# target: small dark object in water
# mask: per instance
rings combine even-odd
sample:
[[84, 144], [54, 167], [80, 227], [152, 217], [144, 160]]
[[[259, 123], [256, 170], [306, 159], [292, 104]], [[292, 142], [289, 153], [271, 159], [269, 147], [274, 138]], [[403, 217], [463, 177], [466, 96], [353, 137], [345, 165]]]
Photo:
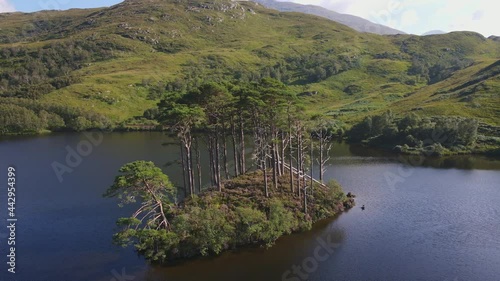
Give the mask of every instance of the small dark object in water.
[[365, 205], [364, 205], [360, 208], [363, 210], [365, 210]]

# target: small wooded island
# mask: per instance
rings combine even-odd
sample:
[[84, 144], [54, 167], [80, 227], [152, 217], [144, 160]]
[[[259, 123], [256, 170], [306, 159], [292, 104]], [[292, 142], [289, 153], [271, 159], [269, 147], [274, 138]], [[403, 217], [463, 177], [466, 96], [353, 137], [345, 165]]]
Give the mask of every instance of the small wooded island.
[[[344, 194], [340, 186], [334, 182], [324, 184], [324, 175], [335, 131], [330, 120], [323, 115], [311, 116], [304, 113], [304, 108], [285, 85], [274, 79], [264, 79], [258, 83], [239, 85], [209, 82], [193, 88], [175, 91], [164, 96], [155, 114], [157, 119], [179, 140], [180, 149], [179, 162], [183, 169], [183, 202], [176, 204], [177, 190], [162, 171], [151, 162], [140, 161], [127, 164], [120, 169], [121, 173], [105, 194], [106, 197], [118, 197], [122, 204], [140, 201], [137, 211], [128, 218], [119, 219], [118, 224], [124, 228], [115, 235], [115, 241], [122, 245], [134, 244], [138, 252], [153, 262], [164, 263], [176, 259], [215, 254], [244, 245], [272, 245], [280, 236], [297, 231], [310, 229], [314, 222], [331, 217], [352, 206], [355, 201]], [[205, 143], [208, 157], [208, 165], [202, 165], [200, 141]], [[317, 163], [319, 180], [313, 179], [313, 163]], [[210, 175], [210, 185], [202, 183], [202, 173]]]
[[351, 195], [346, 196], [339, 185], [333, 181], [325, 185], [318, 182], [311, 178], [303, 177], [297, 174], [296, 189], [291, 191], [294, 179], [284, 175], [278, 178], [278, 185], [274, 188], [266, 190], [262, 171], [251, 172], [225, 182], [222, 190], [215, 188], [204, 191], [197, 195], [192, 195], [179, 204], [175, 204], [175, 189], [167, 176], [151, 162], [139, 161], [124, 165], [119, 171], [123, 174], [116, 177], [115, 182], [105, 193], [105, 197], [118, 197], [121, 205], [138, 201], [142, 202], [132, 217], [119, 219], [117, 224], [123, 228], [114, 235], [114, 241], [123, 246], [134, 245], [136, 250], [149, 261], [155, 263], [166, 263], [179, 259], [192, 258], [198, 256], [216, 255], [226, 250], [252, 245], [270, 246], [280, 237], [293, 232], [309, 230], [316, 221], [332, 217], [353, 206], [354, 200]]

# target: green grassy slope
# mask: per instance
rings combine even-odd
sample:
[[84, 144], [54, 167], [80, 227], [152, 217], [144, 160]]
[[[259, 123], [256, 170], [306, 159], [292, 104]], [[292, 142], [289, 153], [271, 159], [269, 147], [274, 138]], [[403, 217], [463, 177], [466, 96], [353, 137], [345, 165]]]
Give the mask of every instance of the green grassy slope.
[[[305, 92], [319, 92], [302, 97], [309, 112], [329, 114], [349, 123], [390, 108], [396, 112], [418, 110], [424, 114], [465, 115], [475, 117], [493, 125], [500, 125], [498, 89], [500, 85], [496, 62], [500, 55], [500, 43], [469, 32], [461, 32], [421, 37], [408, 35], [382, 36], [357, 32], [345, 26], [319, 17], [296, 13], [281, 13], [251, 2], [179, 0], [128, 0], [116, 6], [100, 9], [40, 12], [32, 14], [0, 14], [0, 103], [13, 103], [21, 97], [35, 99], [39, 104], [71, 107], [105, 116], [115, 123], [140, 115], [158, 101], [149, 95], [148, 85], [179, 79], [189, 82], [197, 77], [227, 78], [276, 76], [290, 86], [297, 94]], [[67, 44], [59, 49], [69, 51], [49, 54], [56, 44]], [[35, 62], [45, 57], [41, 67]], [[60, 84], [58, 80], [71, 81]], [[426, 78], [429, 72], [433, 78]]]

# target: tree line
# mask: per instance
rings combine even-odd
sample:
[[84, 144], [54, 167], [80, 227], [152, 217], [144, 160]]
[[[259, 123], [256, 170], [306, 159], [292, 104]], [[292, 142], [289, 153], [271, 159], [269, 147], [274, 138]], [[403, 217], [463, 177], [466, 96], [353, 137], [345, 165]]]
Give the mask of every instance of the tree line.
[[423, 150], [431, 145], [436, 154], [444, 153], [446, 148], [452, 151], [458, 151], [474, 145], [478, 137], [478, 132], [479, 122], [475, 119], [460, 117], [437, 116], [433, 117], [422, 117], [415, 113], [410, 113], [398, 118], [390, 110], [380, 115], [366, 117], [363, 121], [353, 126], [347, 135], [350, 140], [356, 142], [364, 142], [372, 145], [381, 146], [397, 146], [400, 151], [405, 149], [410, 151], [410, 148]]
[[0, 117], [0, 135], [13, 134], [18, 134], [37, 133], [43, 130], [58, 131], [68, 130], [73, 131], [83, 131], [93, 129], [102, 129], [111, 128], [113, 125], [107, 117], [96, 113], [68, 106], [58, 105], [50, 105], [27, 99], [9, 98], [2, 98], [0, 101], [0, 111], [2, 114]]

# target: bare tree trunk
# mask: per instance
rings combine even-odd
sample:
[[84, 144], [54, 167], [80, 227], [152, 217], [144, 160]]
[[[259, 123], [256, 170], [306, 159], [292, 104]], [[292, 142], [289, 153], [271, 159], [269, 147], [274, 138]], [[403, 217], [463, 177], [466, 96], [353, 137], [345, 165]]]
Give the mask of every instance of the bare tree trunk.
[[230, 177], [229, 170], [228, 170], [227, 143], [226, 127], [226, 123], [223, 118], [222, 121], [222, 134], [221, 132], [222, 138], [222, 143], [223, 155], [223, 159], [224, 171], [226, 180], [228, 180]]
[[254, 144], [254, 150], [253, 155], [256, 159], [255, 163], [257, 167], [259, 170], [263, 170], [263, 162], [261, 161], [264, 161], [263, 154], [263, 143], [261, 135], [260, 128], [257, 127], [257, 123], [255, 121], [254, 124], [254, 130], [253, 134]]
[[326, 170], [326, 165], [327, 163], [330, 159], [329, 153], [332, 147], [332, 143], [330, 142], [332, 138], [332, 134], [326, 131], [326, 133], [323, 128], [318, 132], [316, 134], [319, 139], [319, 177], [321, 183], [324, 183], [324, 174]]
[[185, 158], [184, 153], [183, 141], [181, 139], [180, 144], [181, 159], [182, 171], [183, 178], [184, 190], [185, 194], [184, 194], [187, 198], [187, 187], [186, 170], [186, 162]]
[[277, 134], [277, 137], [275, 145], [276, 163], [277, 170], [278, 172], [278, 176], [282, 176], [281, 163], [281, 159], [280, 150], [281, 152], [280, 143], [282, 141], [278, 142], [279, 134]]
[[310, 191], [311, 195], [313, 195], [314, 190], [313, 185], [313, 175], [314, 177], [313, 168], [313, 140], [311, 137], [310, 152]]
[[268, 197], [269, 197], [268, 179], [267, 178], [267, 155], [267, 147], [263, 152], [263, 170], [264, 174], [265, 192], [265, 196]]
[[301, 176], [300, 178], [302, 168], [301, 167], [301, 138], [300, 133], [297, 133], [297, 185], [298, 195], [300, 198], [301, 190], [300, 192], [301, 186]]
[[306, 172], [305, 151], [306, 151], [304, 140], [302, 135], [301, 137], [301, 173], [302, 177], [301, 178], [303, 182], [302, 184], [303, 188], [303, 190], [304, 192], [307, 185]]
[[193, 191], [194, 191], [193, 187], [194, 181], [193, 173], [192, 169], [191, 140], [189, 136], [185, 137], [184, 145], [186, 154], [186, 159], [187, 171], [189, 190], [191, 195], [193, 195]]
[[202, 177], [201, 158], [201, 151], [200, 151], [198, 138], [196, 138], [195, 141], [195, 145], [196, 161], [197, 173], [198, 181], [198, 185], [199, 191], [201, 194], [202, 188]]
[[166, 217], [163, 206], [163, 202], [158, 198], [147, 183], [145, 183], [147, 189], [152, 196], [158, 206], [159, 206], [160, 210], [160, 214], [162, 218], [162, 222], [158, 225], [160, 226], [163, 224], [166, 230], [167, 229], [169, 228], [169, 223]]
[[321, 134], [319, 137], [319, 169], [320, 173], [319, 175], [319, 179], [323, 184], [323, 169], [324, 171], [323, 164], [323, 149], [324, 147], [322, 133]]
[[230, 176], [228, 167], [227, 146], [226, 138], [224, 136], [223, 145], [223, 160], [224, 168], [225, 178], [228, 179], [230, 178]]
[[304, 213], [307, 213], [307, 186], [304, 186], [304, 195], [303, 193], [304, 199]]
[[245, 146], [245, 140], [244, 127], [244, 123], [243, 118], [241, 112], [239, 116], [240, 120], [240, 157], [241, 162], [240, 166], [241, 170], [241, 174], [245, 174], [246, 172], [246, 165]]
[[236, 131], [233, 117], [231, 117], [231, 131], [232, 139], [233, 151], [233, 155], [234, 167], [235, 177], [238, 177], [239, 175], [239, 165], [238, 152], [236, 136]]
[[190, 144], [189, 149], [189, 160], [190, 168], [189, 166], [190, 174], [190, 181], [191, 183], [190, 190], [192, 197], [195, 193], [195, 184], [194, 169], [192, 151], [192, 147]]
[[215, 174], [216, 178], [217, 187], [220, 192], [222, 191], [221, 176], [220, 155], [220, 146], [218, 133], [216, 130], [215, 143], [215, 159], [216, 167], [215, 165], [216, 175]]
[[215, 186], [216, 185], [215, 172], [215, 165], [214, 152], [213, 137], [212, 135], [208, 135], [207, 139], [207, 143], [209, 155], [209, 164], [210, 172], [211, 186]]
[[208, 152], [208, 167], [210, 171], [210, 182], [211, 186], [213, 186], [215, 185], [214, 172], [213, 160], [212, 147], [212, 138], [209, 134], [206, 139]]
[[303, 161], [301, 165], [302, 167], [302, 176], [304, 191], [307, 185], [306, 170], [305, 155], [304, 155], [306, 148], [303, 147], [302, 156], [302, 161]]
[[321, 170], [322, 178], [323, 180], [324, 178], [324, 174], [326, 170], [326, 165], [330, 159], [330, 152], [332, 148], [333, 144], [332, 144], [330, 139], [326, 140], [330, 142], [331, 143], [325, 144], [324, 143], [325, 149], [326, 157], [324, 157], [323, 162], [323, 166], [322, 164], [323, 169]]
[[288, 135], [289, 155], [289, 168], [290, 168], [289, 172], [290, 184], [290, 188], [293, 195], [295, 191], [294, 189], [293, 170], [293, 155], [292, 130], [292, 120], [290, 104], [287, 110], [288, 120]]
[[271, 143], [271, 148], [272, 158], [271, 158], [273, 174], [273, 185], [276, 190], [278, 187], [278, 179], [277, 168], [276, 149], [276, 145], [275, 134], [276, 133], [272, 132], [271, 137], [272, 145]]
[[265, 190], [265, 196], [269, 198], [268, 170], [267, 172], [268, 166], [268, 151], [269, 147], [268, 140], [265, 129], [259, 120], [255, 113], [253, 117], [254, 127], [254, 139], [256, 150], [257, 164], [263, 172], [264, 186]]
[[293, 168], [293, 154], [292, 137], [291, 130], [290, 128], [289, 139], [289, 169], [290, 186], [292, 194], [295, 192], [294, 187]]
[[283, 132], [281, 132], [281, 160], [280, 165], [281, 163], [281, 168], [282, 174], [280, 175], [284, 175], [285, 171], [285, 163], [286, 145], [287, 145], [286, 143], [287, 141], [285, 137], [285, 133]]

